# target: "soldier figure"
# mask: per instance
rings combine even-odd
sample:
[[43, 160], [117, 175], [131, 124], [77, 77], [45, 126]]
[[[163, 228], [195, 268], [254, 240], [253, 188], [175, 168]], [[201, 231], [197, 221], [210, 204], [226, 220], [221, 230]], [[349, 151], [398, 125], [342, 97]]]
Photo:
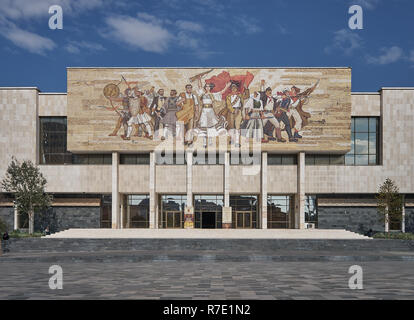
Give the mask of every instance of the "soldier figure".
[[124, 135], [126, 135], [128, 126], [127, 122], [131, 118], [131, 114], [129, 108], [129, 102], [130, 96], [132, 89], [128, 88], [124, 90], [124, 94], [120, 94], [118, 97], [114, 98], [108, 97], [112, 102], [121, 102], [122, 108], [123, 109], [119, 111], [119, 118], [118, 118], [116, 126], [113, 131], [109, 136], [117, 136], [118, 132], [122, 125], [124, 128]]

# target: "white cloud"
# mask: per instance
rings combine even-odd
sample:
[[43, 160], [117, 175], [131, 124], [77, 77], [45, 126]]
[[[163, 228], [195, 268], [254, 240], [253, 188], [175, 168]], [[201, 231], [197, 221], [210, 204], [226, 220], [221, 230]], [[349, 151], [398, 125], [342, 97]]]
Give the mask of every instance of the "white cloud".
[[380, 49], [381, 54], [380, 55], [375, 57], [373, 56], [367, 56], [367, 62], [371, 64], [378, 64], [383, 65], [397, 62], [398, 61], [403, 58], [404, 58], [404, 54], [403, 50], [399, 47], [398, 46], [394, 46], [389, 48], [385, 48], [385, 47]]
[[238, 34], [242, 33], [251, 35], [254, 34], [258, 33], [262, 31], [262, 29], [258, 24], [257, 20], [249, 17], [245, 15], [239, 15], [241, 16], [237, 16], [234, 18], [233, 27], [233, 33]]
[[288, 29], [285, 27], [281, 25], [278, 25], [279, 30], [280, 34], [285, 35], [289, 34], [290, 33]]
[[78, 54], [82, 52], [88, 51], [91, 52], [102, 51], [106, 50], [101, 44], [92, 42], [82, 41], [68, 41], [70, 42], [65, 45], [64, 49], [70, 53], [74, 54]]
[[11, 41], [17, 46], [37, 54], [45, 54], [46, 51], [54, 49], [57, 45], [50, 39], [29, 31], [23, 30], [18, 24], [23, 20], [27, 20], [50, 16], [48, 8], [52, 5], [61, 5], [64, 15], [69, 14], [77, 14], [103, 5], [103, 0], [75, 0], [77, 1], [68, 0], [1, 0], [0, 9], [0, 34]]
[[10, 28], [2, 30], [3, 36], [10, 40], [17, 46], [27, 50], [33, 53], [44, 55], [46, 51], [54, 49], [57, 45], [50, 39], [31, 32], [26, 31], [14, 26]]
[[414, 63], [414, 50], [411, 50], [408, 58], [410, 62]]
[[176, 21], [176, 24], [179, 29], [191, 32], [195, 32], [199, 33], [204, 31], [204, 27], [201, 24], [190, 21], [181, 20], [177, 20], [179, 21]]
[[372, 10], [376, 8], [376, 7], [380, 2], [380, 0], [351, 0], [350, 3], [350, 4], [355, 5], [360, 5], [363, 9], [367, 9]]
[[125, 16], [114, 16], [106, 18], [106, 23], [110, 33], [101, 33], [106, 37], [119, 40], [128, 46], [150, 52], [161, 53], [166, 52], [172, 45], [180, 48], [188, 49], [199, 57], [204, 58], [208, 56], [205, 52], [208, 52], [205, 44], [200, 36], [205, 30], [204, 26], [199, 23], [187, 20], [180, 20], [174, 21], [167, 19], [161, 19], [148, 13], [140, 12], [135, 17]]
[[363, 40], [358, 34], [347, 29], [341, 29], [334, 33], [333, 43], [324, 49], [325, 53], [330, 54], [335, 51], [342, 52], [346, 55], [351, 55], [355, 51], [363, 46]]
[[96, 8], [101, 6], [104, 4], [103, 0], [34, 0], [2, 0], [0, 7], [0, 15], [10, 20], [17, 21], [15, 20], [24, 19], [35, 18], [49, 15], [48, 10], [51, 5], [59, 5], [62, 7], [64, 14], [70, 14], [77, 13]]
[[105, 20], [110, 30], [108, 36], [114, 39], [118, 39], [128, 45], [145, 51], [152, 52], [161, 53], [167, 50], [170, 42], [173, 38], [172, 34], [166, 29], [157, 23], [150, 22], [146, 16], [146, 19], [140, 18], [134, 18], [126, 16], [114, 16], [106, 18]]

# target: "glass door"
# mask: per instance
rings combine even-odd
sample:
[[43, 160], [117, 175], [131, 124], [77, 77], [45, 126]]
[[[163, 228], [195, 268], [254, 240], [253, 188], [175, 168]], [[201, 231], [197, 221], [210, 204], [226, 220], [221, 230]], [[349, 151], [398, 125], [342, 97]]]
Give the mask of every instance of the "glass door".
[[166, 218], [165, 216], [166, 224], [166, 228], [181, 228], [181, 212], [179, 211], [167, 211], [165, 212]]
[[252, 227], [252, 212], [241, 211], [237, 211], [236, 214], [236, 228], [247, 229], [253, 228]]

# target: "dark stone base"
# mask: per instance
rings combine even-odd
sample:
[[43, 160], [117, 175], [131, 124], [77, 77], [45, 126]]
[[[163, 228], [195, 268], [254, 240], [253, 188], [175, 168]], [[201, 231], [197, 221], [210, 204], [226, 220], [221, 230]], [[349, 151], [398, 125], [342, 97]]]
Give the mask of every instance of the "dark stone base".
[[377, 211], [377, 207], [324, 207], [318, 206], [318, 229], [344, 229], [362, 234], [365, 234], [368, 230], [372, 229], [373, 231], [382, 232], [384, 231], [384, 223], [380, 221], [380, 216]]
[[48, 225], [51, 233], [53, 233], [71, 228], [100, 228], [100, 207], [52, 207], [46, 211], [35, 216], [35, 231], [44, 231]]
[[406, 207], [405, 212], [405, 232], [414, 233], [414, 207]]
[[13, 230], [14, 226], [14, 208], [12, 207], [0, 207], [0, 219], [6, 224], [6, 228], [7, 226], [9, 232]]

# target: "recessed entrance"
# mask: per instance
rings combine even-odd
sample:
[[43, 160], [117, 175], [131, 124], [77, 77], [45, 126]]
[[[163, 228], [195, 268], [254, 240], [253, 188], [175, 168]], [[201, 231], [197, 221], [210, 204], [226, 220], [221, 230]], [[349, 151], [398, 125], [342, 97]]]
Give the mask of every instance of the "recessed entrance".
[[252, 213], [250, 212], [237, 211], [235, 215], [236, 219], [236, 228], [247, 229], [253, 228], [252, 227]]
[[182, 212], [180, 211], [167, 211], [165, 212], [166, 218], [166, 228], [181, 228], [182, 218]]
[[159, 222], [159, 228], [171, 228], [176, 229], [184, 227], [184, 211], [186, 206], [187, 200], [185, 195], [161, 195], [159, 199], [160, 199]]
[[230, 205], [232, 208], [232, 228], [247, 229], [258, 228], [258, 195], [242, 195], [236, 196], [230, 196]]
[[203, 212], [201, 216], [201, 227], [204, 229], [215, 229], [216, 227], [216, 212]]
[[267, 201], [267, 227], [270, 229], [285, 229], [294, 228], [294, 196], [278, 195], [269, 195]]
[[223, 195], [195, 195], [194, 198], [195, 228], [209, 229], [222, 228], [222, 210], [224, 199]]

